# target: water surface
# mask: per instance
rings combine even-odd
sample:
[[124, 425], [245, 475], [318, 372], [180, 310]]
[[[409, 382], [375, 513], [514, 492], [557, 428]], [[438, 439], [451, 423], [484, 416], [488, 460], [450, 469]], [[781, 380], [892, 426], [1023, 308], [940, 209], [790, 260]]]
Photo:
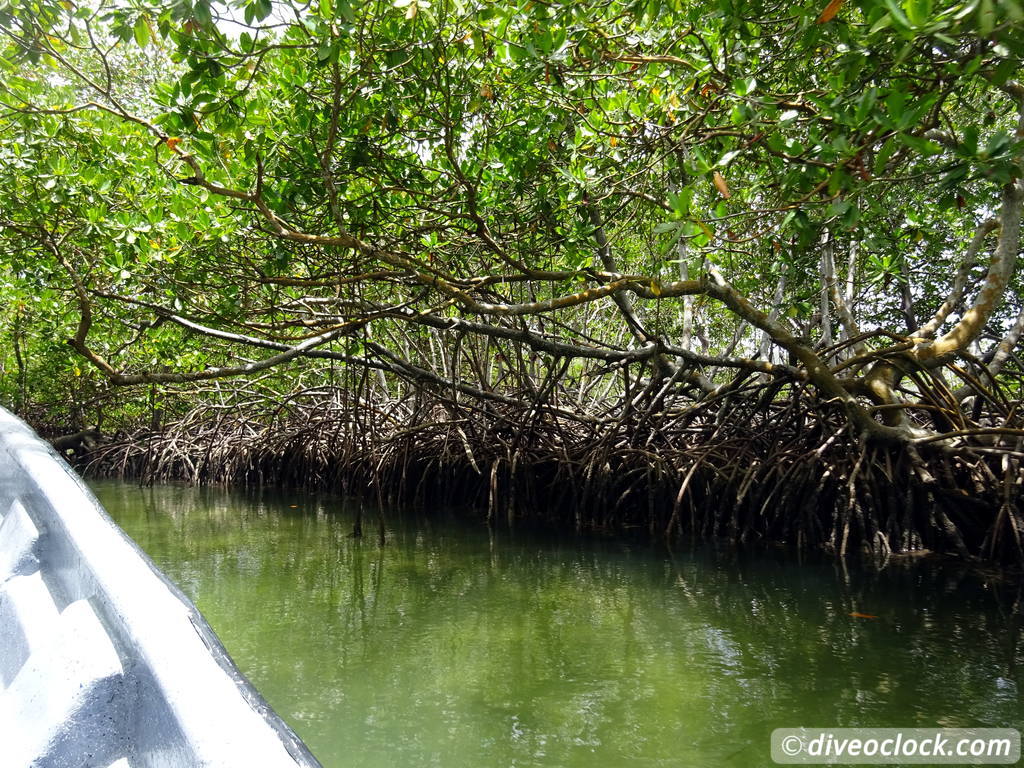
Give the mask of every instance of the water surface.
[[847, 570], [830, 561], [799, 562], [791, 553], [742, 557], [707, 549], [675, 554], [644, 546], [498, 531], [447, 516], [386, 513], [387, 544], [379, 547], [371, 520], [364, 539], [351, 538], [355, 502], [335, 498], [99, 482], [93, 489], [114, 518], [201, 609], [241, 669], [328, 768], [336, 766], [568, 766], [768, 766], [770, 733], [775, 727], [1021, 726], [1024, 647], [1020, 637], [1017, 589], [945, 565]]

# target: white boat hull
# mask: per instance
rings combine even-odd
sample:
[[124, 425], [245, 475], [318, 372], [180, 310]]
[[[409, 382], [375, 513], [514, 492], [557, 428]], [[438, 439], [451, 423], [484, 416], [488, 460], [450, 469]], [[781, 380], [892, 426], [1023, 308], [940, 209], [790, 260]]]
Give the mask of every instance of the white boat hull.
[[312, 768], [319, 765], [307, 748], [244, 678], [196, 607], [172, 584], [110, 518], [69, 466], [21, 421], [0, 408], [0, 764], [6, 768], [196, 768], [203, 766], [251, 768]]

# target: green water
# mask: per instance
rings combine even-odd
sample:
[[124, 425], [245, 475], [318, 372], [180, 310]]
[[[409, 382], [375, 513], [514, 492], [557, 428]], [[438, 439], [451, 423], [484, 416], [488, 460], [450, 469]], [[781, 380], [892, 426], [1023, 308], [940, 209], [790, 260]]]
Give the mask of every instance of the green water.
[[[464, 522], [387, 513], [387, 544], [350, 538], [354, 506], [338, 499], [97, 483], [94, 490], [112, 515], [201, 609], [241, 669], [328, 768], [336, 766], [588, 766], [770, 766], [769, 735], [775, 727], [934, 726], [1022, 727], [1023, 650], [1017, 588], [934, 564], [845, 571], [832, 561], [799, 562], [789, 553], [748, 557], [709, 552], [668, 554], [655, 548], [499, 531]], [[874, 619], [850, 617], [851, 611], [875, 615]]]

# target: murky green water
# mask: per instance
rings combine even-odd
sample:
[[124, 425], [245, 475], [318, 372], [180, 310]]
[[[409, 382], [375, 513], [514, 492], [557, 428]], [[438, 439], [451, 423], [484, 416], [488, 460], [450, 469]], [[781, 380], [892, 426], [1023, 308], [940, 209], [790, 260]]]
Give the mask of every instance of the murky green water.
[[846, 573], [832, 562], [798, 563], [789, 555], [742, 558], [726, 554], [675, 554], [618, 544], [547, 538], [445, 521], [388, 516], [388, 544], [350, 538], [353, 508], [336, 499], [98, 483], [94, 489], [111, 514], [200, 607], [242, 670], [327, 766], [473, 766], [767, 766], [771, 729], [796, 726], [1021, 726], [1024, 647], [1019, 630], [1018, 592], [945, 567], [901, 567]]

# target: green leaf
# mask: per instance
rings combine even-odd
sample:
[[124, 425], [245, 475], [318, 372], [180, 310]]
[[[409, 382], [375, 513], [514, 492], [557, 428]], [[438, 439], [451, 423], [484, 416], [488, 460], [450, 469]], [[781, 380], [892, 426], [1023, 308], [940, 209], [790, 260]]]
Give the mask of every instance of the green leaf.
[[975, 125], [968, 125], [963, 129], [961, 145], [965, 154], [972, 157], [977, 155], [978, 149], [978, 127]]
[[978, 31], [981, 36], [985, 37], [990, 36], [996, 25], [996, 18], [992, 0], [981, 0], [978, 6], [977, 19]]
[[829, 208], [828, 214], [829, 218], [843, 216], [852, 206], [852, 205], [848, 200], [838, 199], [832, 202]]
[[738, 149], [734, 150], [731, 150], [723, 154], [716, 165], [716, 167], [721, 168], [727, 167], [731, 161], [741, 154], [742, 150]]
[[895, 137], [890, 137], [883, 145], [876, 156], [873, 168], [874, 176], [880, 176], [884, 174], [888, 163], [898, 148], [898, 144]]
[[137, 20], [133, 28], [133, 33], [136, 43], [141, 47], [146, 47], [150, 41], [150, 37], [151, 33], [148, 21], [145, 16], [140, 16]]
[[895, 0], [882, 0], [885, 6], [897, 24], [905, 28], [910, 28], [912, 25], [909, 20]]
[[669, 192], [668, 197], [669, 204], [678, 216], [685, 217], [689, 215], [690, 210], [694, 193], [693, 187], [683, 187], [678, 193]]
[[254, 5], [254, 10], [256, 19], [262, 21], [268, 17], [272, 12], [273, 9], [272, 0], [255, 0]]
[[1024, 6], [1017, 0], [1002, 0], [1003, 7], [1008, 17], [1014, 21], [1019, 22], [1024, 21]]
[[198, 0], [193, 7], [193, 14], [195, 19], [204, 27], [208, 27], [213, 24], [213, 19], [209, 0]]
[[869, 35], [874, 35], [892, 25], [893, 21], [892, 15], [888, 13], [885, 13], [874, 23], [869, 31]]
[[942, 178], [941, 184], [941, 188], [947, 189], [956, 186], [968, 176], [969, 172], [969, 166], [965, 163], [952, 165]]
[[932, 4], [931, 0], [904, 0], [903, 7], [910, 24], [916, 27], [922, 27], [930, 20], [932, 12]]
[[336, 61], [340, 52], [341, 41], [336, 39], [332, 40], [328, 39], [321, 42], [317, 50], [316, 55], [317, 59], [320, 64], [325, 64], [332, 61]]
[[850, 176], [845, 171], [843, 168], [839, 167], [830, 175], [827, 186], [828, 194], [834, 196], [842, 190], [849, 188], [851, 180]]
[[876, 88], [872, 87], [867, 89], [863, 92], [858, 100], [857, 110], [855, 116], [855, 123], [859, 125], [865, 121], [871, 113], [876, 103], [878, 92]]
[[899, 139], [901, 143], [908, 147], [925, 156], [932, 156], [941, 153], [942, 149], [936, 142], [912, 135], [904, 134], [899, 134]]
[[888, 114], [897, 125], [902, 120], [905, 108], [906, 98], [906, 94], [900, 90], [893, 90], [885, 99], [886, 110]]
[[848, 230], [852, 230], [858, 223], [861, 216], [861, 209], [855, 205], [850, 205], [850, 207], [846, 209], [842, 217], [842, 226]]
[[733, 91], [739, 96], [746, 96], [752, 94], [755, 90], [757, 85], [757, 81], [755, 77], [745, 77], [741, 78], [735, 79], [732, 84]]
[[706, 223], [698, 219], [693, 219], [692, 221], [700, 230], [703, 234], [706, 240], [703, 244], [705, 244], [713, 240], [715, 236], [714, 230]]
[[992, 82], [999, 85], [1004, 85], [1013, 77], [1020, 73], [1020, 62], [1013, 58], [1009, 58], [1002, 61], [997, 65], [991, 76]]
[[1004, 131], [1000, 130], [993, 135], [988, 142], [984, 151], [984, 158], [990, 159], [1003, 153], [1013, 142], [1012, 138]]

